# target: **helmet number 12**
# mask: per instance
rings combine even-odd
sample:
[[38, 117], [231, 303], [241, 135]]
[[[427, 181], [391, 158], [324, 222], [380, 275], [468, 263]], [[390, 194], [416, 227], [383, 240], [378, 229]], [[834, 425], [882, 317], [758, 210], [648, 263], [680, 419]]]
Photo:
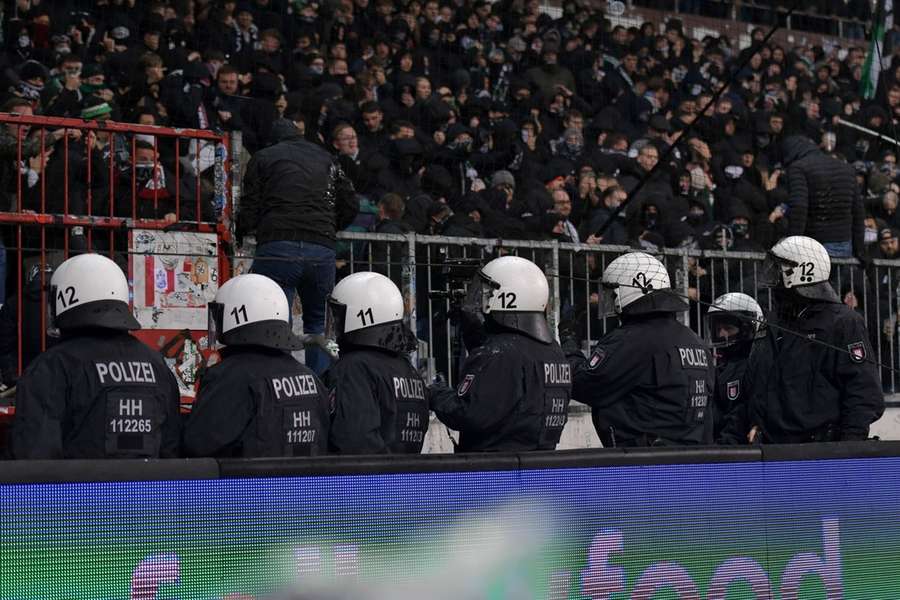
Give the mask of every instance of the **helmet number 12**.
[[233, 317], [236, 325], [241, 325], [241, 318], [245, 323], [250, 319], [248, 319], [246, 307], [244, 304], [239, 307], [234, 307], [230, 313]]
[[[368, 326], [374, 324], [374, 317], [373, 312], [371, 307], [365, 310], [359, 310], [356, 316], [360, 319], [363, 326]], [[366, 321], [368, 317], [368, 322]]]
[[507, 309], [512, 309], [517, 308], [516, 301], [517, 297], [515, 292], [501, 292], [498, 296], [500, 303], [502, 308]]
[[79, 302], [79, 300], [75, 295], [75, 289], [73, 286], [69, 286], [63, 290], [58, 291], [57, 296], [57, 301], [61, 304], [64, 309], [74, 304]]
[[801, 270], [801, 281], [806, 282], [812, 282], [814, 274], [814, 269], [815, 265], [811, 262], [806, 262], [804, 263], [800, 263], [799, 266]]

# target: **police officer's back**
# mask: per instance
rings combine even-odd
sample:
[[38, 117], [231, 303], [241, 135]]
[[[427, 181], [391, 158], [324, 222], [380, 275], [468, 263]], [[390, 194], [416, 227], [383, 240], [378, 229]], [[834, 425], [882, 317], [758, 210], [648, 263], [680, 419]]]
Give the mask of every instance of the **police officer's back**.
[[313, 372], [290, 355], [290, 351], [302, 348], [302, 342], [292, 333], [289, 322], [289, 307], [285, 294], [278, 284], [263, 275], [247, 274], [230, 279], [218, 291], [214, 302], [210, 304], [211, 344], [218, 340], [226, 346], [222, 351], [223, 360], [207, 371], [201, 380], [197, 399], [185, 428], [184, 449], [187, 456], [228, 456], [251, 457], [274, 456], [307, 456], [327, 453], [329, 417], [327, 390]]
[[12, 448], [14, 457], [22, 459], [96, 458], [148, 458], [177, 456], [179, 448], [179, 393], [176, 381], [160, 355], [128, 333], [141, 327], [130, 311], [128, 283], [120, 268], [110, 259], [96, 254], [85, 254], [68, 259], [54, 273], [51, 280], [51, 307], [54, 323], [61, 335], [60, 342], [34, 360], [18, 382]]
[[336, 285], [328, 301], [329, 334], [334, 335], [340, 350], [340, 357], [325, 374], [325, 382], [331, 390], [334, 407], [330, 436], [330, 448], [334, 452], [345, 454], [395, 453], [420, 453], [429, 424], [429, 413], [423, 380], [410, 363], [408, 355], [415, 342], [414, 335], [403, 322], [404, 306], [402, 295], [394, 283], [383, 275], [371, 272], [357, 272], [343, 279]]
[[574, 371], [573, 398], [592, 407], [593, 422], [604, 446], [629, 446], [703, 444], [712, 442], [711, 414], [708, 406], [714, 381], [713, 362], [706, 344], [691, 330], [677, 321], [675, 314], [687, 309], [686, 303], [672, 292], [668, 275], [663, 264], [649, 254], [634, 252], [619, 257], [610, 263], [603, 274], [603, 302], [606, 313], [619, 315], [622, 324], [599, 340], [588, 361], [578, 352], [570, 354]]
[[762, 328], [763, 314], [757, 300], [746, 294], [734, 292], [725, 294], [715, 299], [706, 316], [706, 333], [711, 346], [715, 349], [716, 369], [716, 379], [714, 401], [712, 406], [714, 418], [714, 439], [718, 442], [728, 444], [746, 443], [746, 436], [749, 431], [746, 397], [750, 386], [744, 377], [750, 353], [755, 340], [765, 334]]
[[773, 288], [774, 314], [770, 314], [766, 339], [751, 354], [746, 377], [752, 384], [750, 395], [752, 425], [763, 442], [786, 443], [825, 441], [861, 440], [868, 438], [869, 426], [884, 413], [884, 400], [871, 346], [862, 316], [843, 304], [829, 282], [831, 262], [826, 250], [817, 240], [802, 236], [792, 236], [779, 241], [769, 252], [764, 277], [765, 284]]
[[472, 288], [481, 295], [472, 303], [483, 311], [487, 336], [482, 345], [472, 350], [462, 367], [460, 382], [455, 390], [438, 385], [430, 389], [430, 402], [437, 417], [449, 427], [460, 432], [458, 451], [518, 451], [555, 449], [566, 423], [571, 391], [571, 370], [546, 321], [545, 314], [549, 293], [546, 277], [534, 263], [520, 257], [506, 256], [491, 261], [480, 272]]

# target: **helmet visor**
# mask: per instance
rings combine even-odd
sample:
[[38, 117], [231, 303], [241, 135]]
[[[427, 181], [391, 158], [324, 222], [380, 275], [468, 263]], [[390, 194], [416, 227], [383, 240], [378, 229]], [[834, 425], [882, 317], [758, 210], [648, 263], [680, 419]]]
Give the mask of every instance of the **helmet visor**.
[[[491, 303], [494, 296], [500, 288], [500, 284], [485, 274], [480, 270], [473, 278], [468, 287], [465, 304], [463, 309], [474, 312], [480, 311], [484, 314], [489, 314], [492, 308]], [[515, 308], [515, 295], [511, 291], [509, 301], [511, 310]], [[505, 295], [501, 295], [501, 301], [504, 302], [503, 307], [507, 307], [507, 299]]]
[[60, 333], [57, 317], [56, 302], [56, 298], [59, 291], [57, 286], [48, 284], [46, 287], [47, 291], [45, 311], [47, 311], [47, 334], [52, 337], [59, 337]]
[[346, 314], [347, 306], [329, 297], [326, 306], [326, 319], [324, 336], [326, 340], [331, 340], [336, 341], [344, 332], [344, 322]]
[[608, 318], [618, 316], [617, 304], [618, 290], [619, 285], [603, 282], [601, 282], [599, 288], [599, 297], [598, 318]]
[[747, 313], [738, 313], [719, 311], [707, 313], [706, 320], [707, 339], [712, 347], [727, 347], [739, 342], [751, 339], [755, 330], [755, 323], [752, 316]]
[[782, 286], [784, 281], [783, 276], [783, 269], [789, 265], [789, 262], [771, 253], [768, 253], [763, 265], [760, 277], [760, 284], [762, 287], [771, 288]]
[[223, 326], [224, 304], [217, 302], [208, 302], [208, 347], [213, 348], [217, 346], [221, 343], [222, 330]]

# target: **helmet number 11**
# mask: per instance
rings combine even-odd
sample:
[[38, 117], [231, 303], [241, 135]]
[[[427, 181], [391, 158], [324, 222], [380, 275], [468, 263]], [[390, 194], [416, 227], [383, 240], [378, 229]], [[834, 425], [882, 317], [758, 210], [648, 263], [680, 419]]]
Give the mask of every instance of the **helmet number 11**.
[[233, 317], [236, 325], [241, 325], [241, 318], [245, 322], [249, 321], [247, 314], [246, 305], [242, 305], [239, 307], [234, 307], [230, 313]]
[[[374, 317], [373, 312], [371, 307], [364, 311], [362, 310], [359, 311], [356, 316], [360, 319], [363, 326], [374, 325]], [[368, 317], [368, 322], [366, 321]]]

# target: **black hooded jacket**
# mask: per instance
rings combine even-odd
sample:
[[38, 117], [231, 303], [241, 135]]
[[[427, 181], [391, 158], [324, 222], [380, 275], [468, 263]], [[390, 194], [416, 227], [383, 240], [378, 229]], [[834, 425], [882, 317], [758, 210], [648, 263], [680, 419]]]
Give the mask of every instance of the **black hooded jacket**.
[[344, 174], [333, 157], [323, 149], [303, 139], [292, 122], [281, 118], [273, 126], [273, 137], [276, 143], [255, 153], [248, 164], [237, 224], [239, 236], [256, 232], [258, 244], [274, 241], [305, 241], [334, 248], [336, 231], [343, 229], [352, 221], [358, 211], [358, 203], [352, 183]]
[[784, 153], [789, 189], [789, 235], [806, 235], [823, 243], [852, 241], [854, 254], [858, 255], [864, 252], [864, 208], [852, 166], [826, 155], [808, 139], [800, 136], [791, 136], [784, 141]]

